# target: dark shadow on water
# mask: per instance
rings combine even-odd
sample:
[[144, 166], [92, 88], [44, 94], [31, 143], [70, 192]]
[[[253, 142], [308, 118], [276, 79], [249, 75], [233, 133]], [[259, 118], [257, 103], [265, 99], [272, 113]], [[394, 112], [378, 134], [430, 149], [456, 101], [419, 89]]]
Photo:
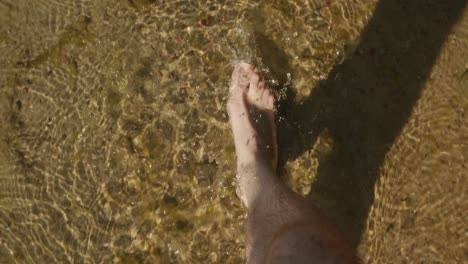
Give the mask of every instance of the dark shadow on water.
[[[353, 55], [332, 70], [327, 79], [314, 88], [311, 95], [301, 104], [297, 104], [293, 94], [289, 94], [286, 101], [282, 102], [279, 115], [288, 121], [278, 123], [280, 159], [283, 165], [288, 160], [293, 160], [311, 149], [319, 136], [325, 134], [333, 139], [334, 146], [332, 151], [320, 159], [317, 178], [308, 197], [334, 220], [350, 242], [356, 247], [359, 243], [369, 211], [374, 199], [374, 187], [385, 156], [406, 123], [427, 79], [443, 44], [452, 27], [462, 13], [466, 0], [441, 1], [437, 0], [380, 0], [372, 17], [362, 34], [361, 41]], [[275, 75], [284, 75], [287, 69], [280, 73], [276, 66], [288, 64], [278, 64], [274, 61], [264, 61], [265, 65], [273, 69]], [[272, 56], [271, 52], [265, 51], [262, 57]], [[276, 52], [273, 56], [286, 56]], [[258, 43], [260, 51], [263, 43]]]

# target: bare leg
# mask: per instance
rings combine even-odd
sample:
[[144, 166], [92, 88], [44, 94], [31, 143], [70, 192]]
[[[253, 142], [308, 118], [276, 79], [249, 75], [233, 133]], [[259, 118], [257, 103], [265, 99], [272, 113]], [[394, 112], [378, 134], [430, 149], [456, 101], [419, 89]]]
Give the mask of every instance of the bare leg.
[[235, 66], [231, 79], [230, 96], [228, 104], [228, 109], [234, 137], [237, 158], [238, 182], [238, 194], [248, 211], [247, 236], [247, 257], [248, 263], [310, 263], [314, 261], [318, 263], [353, 263], [357, 262], [352, 250], [344, 243], [332, 224], [326, 221], [319, 211], [311, 206], [290, 190], [276, 175], [277, 150], [276, 139], [276, 127], [274, 121], [274, 97], [256, 69], [251, 64], [240, 63]]

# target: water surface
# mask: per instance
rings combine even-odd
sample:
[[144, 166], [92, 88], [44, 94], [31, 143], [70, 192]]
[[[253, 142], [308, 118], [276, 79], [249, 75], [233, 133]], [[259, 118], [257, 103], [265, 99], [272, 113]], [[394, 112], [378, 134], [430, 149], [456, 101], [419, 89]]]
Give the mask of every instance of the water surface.
[[468, 106], [468, 12], [463, 1], [442, 2], [438, 1], [301, 1], [297, 0], [233, 1], [68, 0], [64, 1], [2, 0], [0, 7], [0, 263], [242, 263], [244, 259], [244, 233], [245, 211], [235, 194], [235, 156], [225, 107], [232, 64], [240, 60], [249, 60], [260, 66], [279, 99], [277, 118], [283, 179], [296, 191], [321, 208], [337, 225], [367, 263], [461, 263], [467, 260], [467, 227], [463, 208], [467, 208]]

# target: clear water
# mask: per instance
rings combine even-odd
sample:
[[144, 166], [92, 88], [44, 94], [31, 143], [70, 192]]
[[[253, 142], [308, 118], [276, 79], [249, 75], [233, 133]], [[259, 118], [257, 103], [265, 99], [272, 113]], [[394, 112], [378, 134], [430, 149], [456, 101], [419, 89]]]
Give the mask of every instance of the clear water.
[[248, 60], [259, 65], [279, 98], [277, 118], [279, 133], [281, 175], [293, 189], [321, 208], [339, 227], [367, 263], [462, 263], [467, 260], [467, 226], [463, 208], [468, 208], [468, 117], [468, 12], [464, 1], [314, 1], [292, 0], [236, 1], [64, 0], [0, 0], [0, 263], [241, 263], [244, 259], [244, 235], [245, 211], [235, 194], [235, 157], [225, 106], [232, 64], [239, 60]]

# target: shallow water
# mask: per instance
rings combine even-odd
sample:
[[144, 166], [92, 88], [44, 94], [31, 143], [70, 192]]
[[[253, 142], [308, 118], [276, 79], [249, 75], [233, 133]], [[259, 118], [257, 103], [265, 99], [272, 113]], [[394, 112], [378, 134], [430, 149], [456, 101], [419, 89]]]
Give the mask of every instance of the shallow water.
[[235, 193], [235, 156], [225, 107], [232, 64], [240, 60], [249, 60], [260, 66], [279, 99], [277, 118], [283, 179], [296, 191], [324, 210], [367, 263], [461, 263], [467, 260], [467, 227], [463, 209], [468, 207], [467, 159], [468, 155], [468, 12], [463, 1], [452, 1], [450, 5], [439, 1], [313, 1], [285, 0], [257, 1], [152, 1], [148, 0], [94, 1], [83, 0], [51, 1], [1, 0], [0, 8], [0, 263], [241, 263], [244, 259], [244, 234], [245, 212]]

